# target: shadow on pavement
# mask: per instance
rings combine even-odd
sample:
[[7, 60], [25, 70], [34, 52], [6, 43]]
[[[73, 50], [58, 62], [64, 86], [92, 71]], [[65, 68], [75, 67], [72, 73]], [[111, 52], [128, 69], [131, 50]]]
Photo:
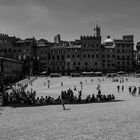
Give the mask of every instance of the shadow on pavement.
[[[79, 102], [71, 103], [66, 103], [66, 105], [74, 105], [87, 104], [92, 104], [101, 103], [99, 104], [104, 103], [108, 103], [121, 102], [126, 100], [111, 100], [113, 101], [108, 101], [94, 102], [83, 102], [77, 103]], [[52, 105], [50, 106], [55, 105], [62, 105], [60, 104], [47, 104], [37, 105], [35, 104], [31, 105], [27, 105], [13, 104], [8, 104], [10, 105], [5, 105], [5, 106], [17, 108], [20, 107], [36, 107], [45, 106], [49, 106]], [[67, 109], [65, 110], [69, 110], [71, 109]], [[1, 112], [1, 108], [0, 110]]]

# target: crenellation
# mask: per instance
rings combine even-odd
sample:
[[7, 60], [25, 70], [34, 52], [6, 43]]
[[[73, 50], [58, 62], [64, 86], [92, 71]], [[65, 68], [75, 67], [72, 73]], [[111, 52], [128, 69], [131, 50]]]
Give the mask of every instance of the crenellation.
[[86, 39], [84, 40], [93, 39], [99, 39], [101, 37], [97, 36], [82, 36], [80, 37], [82, 41], [83, 40]]

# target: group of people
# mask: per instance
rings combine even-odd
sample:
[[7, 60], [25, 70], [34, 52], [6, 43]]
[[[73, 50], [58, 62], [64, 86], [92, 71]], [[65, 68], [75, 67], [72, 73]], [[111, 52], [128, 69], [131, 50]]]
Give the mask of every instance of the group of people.
[[84, 99], [81, 98], [82, 94], [82, 90], [78, 91], [78, 95], [77, 96], [75, 95], [73, 90], [69, 88], [68, 90], [62, 91], [61, 90], [61, 95], [56, 98], [56, 99], [50, 96], [42, 97], [44, 96], [38, 97], [36, 97], [36, 91], [33, 91], [33, 90], [25, 92], [25, 90], [23, 89], [13, 90], [11, 93], [5, 92], [4, 91], [3, 98], [4, 105], [42, 105], [57, 104], [61, 104], [63, 105], [63, 109], [65, 109], [65, 105], [63, 104], [78, 103], [87, 103], [96, 102], [111, 101], [115, 99], [114, 95], [112, 94], [106, 95], [102, 95], [100, 90], [98, 90], [96, 97], [93, 93], [92, 96], [89, 95]]
[[124, 92], [124, 85], [117, 85], [117, 90], [119, 94], [120, 91]]
[[[98, 84], [97, 89], [97, 94], [87, 95], [84, 100], [82, 97], [82, 92], [83, 82], [80, 82], [81, 88], [81, 90], [77, 90], [75, 85], [74, 89], [70, 89], [62, 91], [61, 92], [60, 96], [59, 96], [56, 98], [54, 98], [50, 96], [42, 97], [44, 96], [38, 97], [36, 97], [36, 91], [33, 91], [32, 87], [34, 78], [30, 79], [29, 77], [28, 80], [29, 82], [23, 85], [19, 83], [16, 84], [13, 89], [11, 93], [5, 92], [3, 94], [3, 100], [5, 105], [8, 104], [14, 104], [33, 105], [41, 105], [58, 104], [62, 104], [64, 109], [65, 109], [65, 104], [76, 103], [84, 103], [99, 102], [103, 102], [115, 100], [115, 96], [113, 94], [103, 95], [101, 93], [101, 89], [100, 84]], [[103, 77], [102, 79], [98, 78], [98, 83], [101, 83], [101, 81], [104, 81], [104, 78], [111, 78], [112, 80], [112, 82], [118, 82], [117, 89], [118, 93], [121, 92], [123, 92], [125, 88], [123, 83], [128, 81], [128, 78], [126, 77]], [[131, 85], [128, 89], [130, 95], [134, 96], [139, 95], [140, 97], [140, 87], [132, 86]], [[43, 82], [44, 86], [48, 86], [49, 89], [50, 87], [50, 79], [46, 79], [48, 80]], [[31, 87], [31, 91], [26, 91], [25, 89], [30, 85]], [[61, 81], [60, 86], [63, 87], [64, 85], [63, 81]], [[0, 89], [5, 89], [5, 87], [0, 86]], [[91, 79], [91, 82], [95, 81], [93, 80], [95, 79]], [[78, 93], [79, 94], [75, 93], [76, 90]], [[85, 81], [86, 84], [87, 80], [87, 78]]]
[[93, 93], [91, 97], [90, 95], [87, 96], [85, 101], [87, 102], [85, 103], [98, 102], [105, 102], [114, 101], [115, 99], [115, 98], [114, 94], [110, 94], [106, 95], [97, 94], [96, 97]]
[[138, 90], [138, 94], [140, 97], [140, 87], [133, 86], [129, 86], [128, 90], [130, 95], [135, 96], [136, 96]]
[[70, 88], [66, 91], [62, 91], [61, 94], [62, 104], [64, 111], [65, 109], [65, 104], [70, 103], [85, 103], [100, 102], [107, 102], [115, 100], [115, 98], [114, 94], [104, 95], [101, 94], [101, 91], [99, 85], [97, 88], [98, 92], [96, 96], [93, 94], [91, 95], [93, 96], [89, 95], [84, 99], [81, 98], [82, 94], [82, 91], [78, 91], [78, 96], [75, 96], [74, 93]]
[[27, 105], [32, 104], [34, 104], [36, 100], [36, 91], [29, 91], [25, 92], [22, 88], [21, 90], [13, 90], [12, 92], [8, 93], [9, 92], [4, 92], [3, 97], [3, 101], [4, 105], [12, 105], [16, 104], [20, 105], [29, 104]]
[[[75, 94], [74, 96], [74, 91], [73, 90], [69, 88], [68, 90], [62, 91], [61, 92], [61, 98], [63, 107], [64, 109], [64, 103], [80, 103], [81, 101], [82, 91], [80, 91], [82, 90], [78, 91], [78, 98]], [[76, 87], [73, 89], [76, 90]]]

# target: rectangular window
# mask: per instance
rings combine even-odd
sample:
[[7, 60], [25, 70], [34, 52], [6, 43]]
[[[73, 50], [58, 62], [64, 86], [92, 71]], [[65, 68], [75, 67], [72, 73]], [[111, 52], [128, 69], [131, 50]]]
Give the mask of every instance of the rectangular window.
[[80, 65], [80, 62], [78, 62], [78, 65]]

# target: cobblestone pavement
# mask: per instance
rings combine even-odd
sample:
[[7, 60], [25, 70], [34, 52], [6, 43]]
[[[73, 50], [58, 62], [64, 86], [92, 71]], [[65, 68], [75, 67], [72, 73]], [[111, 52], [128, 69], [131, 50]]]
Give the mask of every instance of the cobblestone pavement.
[[[125, 92], [117, 93], [116, 92], [115, 86], [110, 86], [106, 84], [105, 86], [108, 90], [110, 89], [114, 90], [115, 96], [116, 94], [117, 99], [122, 99], [122, 101], [115, 102], [101, 103], [95, 103], [79, 105], [66, 105], [66, 111], [62, 110], [62, 105], [56, 105], [32, 107], [23, 107], [19, 108], [5, 107], [0, 107], [0, 140], [139, 140], [140, 136], [140, 96], [132, 97], [127, 93], [127, 89]], [[127, 85], [132, 84], [131, 82]]]

